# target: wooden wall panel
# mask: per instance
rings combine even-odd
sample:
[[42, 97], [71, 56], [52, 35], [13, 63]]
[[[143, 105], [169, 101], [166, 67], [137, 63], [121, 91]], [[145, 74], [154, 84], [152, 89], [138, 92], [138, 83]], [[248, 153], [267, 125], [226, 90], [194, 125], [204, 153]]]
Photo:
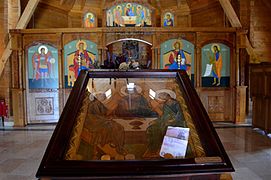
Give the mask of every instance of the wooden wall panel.
[[234, 102], [232, 97], [232, 93], [230, 89], [226, 89], [222, 88], [220, 89], [202, 88], [198, 88], [198, 93], [203, 104], [209, 116], [212, 121], [225, 121], [234, 122], [233, 111], [232, 105]]
[[253, 85], [252, 83], [250, 89], [251, 93], [251, 96], [263, 96], [264, 94], [264, 89], [259, 88], [260, 86], [261, 88], [264, 83], [264, 78], [262, 76], [264, 72], [262, 71], [264, 70], [259, 70], [251, 72], [250, 79], [251, 82], [253, 82]]
[[50, 43], [52, 45], [57, 47], [59, 43], [59, 37], [55, 34], [38, 35], [33, 34], [31, 35], [24, 35], [23, 40], [23, 46], [26, 51], [27, 47], [28, 46], [29, 46], [34, 43], [37, 42], [41, 42]]
[[[265, 95], [266, 97], [271, 98], [271, 67], [270, 67], [268, 68], [267, 68], [266, 77], [266, 81], [265, 84], [266, 82]], [[270, 109], [271, 111], [271, 108]]]
[[256, 127], [264, 130], [265, 128], [264, 107], [264, 99], [262, 98], [258, 98], [254, 97], [252, 98], [253, 104], [253, 108], [252, 119], [253, 119], [252, 123], [253, 127]]
[[0, 57], [1, 57], [3, 52], [5, 48], [5, 47], [8, 31], [7, 27], [8, 29], [7, 13], [7, 1], [0, 1], [0, 27], [1, 25], [0, 32]]
[[271, 25], [271, 10], [270, 12], [271, 2], [268, 0], [253, 0], [251, 4], [251, 27], [250, 31], [251, 35], [250, 39], [254, 48], [255, 48], [255, 52], [259, 55], [259, 58], [261, 62], [271, 62], [271, 55], [270, 51], [271, 47], [271, 31], [270, 33]]
[[[8, 17], [7, 12], [8, 14], [7, 7], [7, 0], [3, 1], [0, 1], [0, 27], [1, 25], [0, 32], [0, 57], [1, 57], [3, 53], [6, 46], [6, 44], [8, 40]], [[10, 89], [10, 76], [11, 72], [10, 65], [9, 61], [8, 61], [0, 78], [0, 98], [5, 100], [9, 107], [10, 99], [9, 93]]]
[[255, 65], [251, 65], [251, 81], [250, 83], [252, 88], [251, 89], [251, 94], [253, 102], [253, 112], [252, 123], [254, 127], [260, 128], [270, 134], [271, 130], [271, 92], [270, 94], [271, 88], [271, 63], [262, 63]]
[[29, 24], [28, 28], [35, 28], [39, 29], [46, 28], [67, 28], [68, 26], [68, 17], [67, 12], [51, 7], [46, 6], [43, 4], [39, 4]]
[[248, 29], [249, 29], [250, 25], [250, 1], [246, 0], [239, 0], [239, 18], [243, 28]]
[[190, 27], [190, 21], [189, 23], [190, 19], [189, 16], [178, 16], [177, 19], [177, 26], [180, 27]]
[[265, 106], [266, 106], [267, 111], [264, 113], [266, 113], [265, 116], [266, 119], [270, 121], [265, 122], [267, 123], [266, 124], [269, 134], [271, 131], [271, 111], [270, 113], [271, 107], [271, 98], [268, 99], [270, 100], [265, 100], [266, 102]]
[[192, 11], [191, 17], [191, 21], [192, 27], [224, 27], [225, 22], [224, 17], [224, 13], [222, 8], [219, 3], [215, 3], [214, 5], [210, 6], [207, 7], [209, 8], [203, 8], [199, 10], [196, 10]]

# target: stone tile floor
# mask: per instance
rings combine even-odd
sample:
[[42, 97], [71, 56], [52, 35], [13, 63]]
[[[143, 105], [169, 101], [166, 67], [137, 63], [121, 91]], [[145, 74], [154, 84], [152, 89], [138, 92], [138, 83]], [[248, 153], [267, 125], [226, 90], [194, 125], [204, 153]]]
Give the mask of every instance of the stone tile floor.
[[[54, 125], [48, 126], [29, 126], [25, 128], [0, 128], [0, 180], [29, 180], [36, 179], [35, 175], [54, 128]], [[225, 148], [235, 168], [236, 172], [232, 173], [233, 180], [267, 180], [271, 179], [271, 139], [266, 136], [262, 135], [255, 131], [250, 127], [226, 127], [228, 128], [217, 127], [216, 129]]]

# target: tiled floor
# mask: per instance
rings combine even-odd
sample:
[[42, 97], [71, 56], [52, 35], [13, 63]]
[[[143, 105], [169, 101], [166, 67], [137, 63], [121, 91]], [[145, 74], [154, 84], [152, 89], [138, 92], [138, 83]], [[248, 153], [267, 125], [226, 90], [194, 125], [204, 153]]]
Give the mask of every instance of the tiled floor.
[[249, 128], [222, 128], [216, 129], [225, 148], [235, 168], [236, 172], [232, 174], [234, 179], [247, 180], [261, 180], [259, 179], [267, 180], [271, 180], [271, 139], [266, 136], [264, 136], [248, 127]]
[[26, 131], [21, 130], [17, 131], [0, 131], [0, 180], [29, 180], [36, 179], [35, 174], [46, 147], [53, 131], [51, 130], [47, 131]]
[[[30, 180], [35, 179], [35, 174], [48, 142], [53, 131], [53, 126], [36, 126], [32, 127], [22, 128], [15, 130], [10, 129], [0, 130], [0, 180]], [[218, 127], [217, 131], [232, 162], [235, 168], [236, 172], [232, 173], [233, 179], [240, 180], [255, 180], [262, 179], [267, 180], [271, 179], [271, 139], [268, 138], [254, 131], [250, 127], [234, 128], [224, 128]]]

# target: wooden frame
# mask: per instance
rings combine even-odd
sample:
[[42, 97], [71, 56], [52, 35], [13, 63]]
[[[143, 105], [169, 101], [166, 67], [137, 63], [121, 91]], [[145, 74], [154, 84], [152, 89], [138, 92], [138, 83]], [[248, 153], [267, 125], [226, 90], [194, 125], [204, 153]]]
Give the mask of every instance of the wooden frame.
[[[206, 112], [199, 98], [188, 77], [184, 71], [153, 70], [149, 71], [127, 71], [123, 72], [117, 71], [81, 71], [79, 78], [77, 80], [63, 111], [58, 124], [53, 134], [44, 156], [37, 173], [36, 176], [40, 178], [45, 177], [51, 177], [54, 179], [68, 179], [72, 178], [79, 179], [106, 178], [113, 178], [142, 177], [148, 178], [174, 176], [174, 177], [183, 176], [197, 176], [209, 174], [218, 174], [224, 172], [230, 172], [234, 171], [232, 165]], [[76, 119], [84, 97], [86, 87], [90, 78], [175, 78], [179, 86], [183, 93], [195, 127], [205, 153], [205, 157], [182, 159], [153, 160], [135, 161], [96, 161], [63, 160], [71, 137], [71, 132], [76, 123]], [[220, 159], [213, 161], [213, 157]], [[219, 175], [214, 175], [215, 178], [219, 178]]]

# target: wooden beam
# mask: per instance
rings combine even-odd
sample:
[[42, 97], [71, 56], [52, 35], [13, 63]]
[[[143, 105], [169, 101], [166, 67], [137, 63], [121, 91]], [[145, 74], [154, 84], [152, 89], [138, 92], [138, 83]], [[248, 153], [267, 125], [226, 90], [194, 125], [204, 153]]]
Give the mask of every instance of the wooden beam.
[[[240, 21], [231, 4], [229, 0], [219, 0], [220, 3], [224, 11], [230, 22], [232, 26], [232, 27], [241, 28], [242, 26], [241, 22]], [[247, 52], [250, 56], [250, 62], [260, 62], [258, 54], [255, 51], [251, 44], [246, 34], [246, 44], [246, 50]]]
[[224, 11], [232, 26], [233, 27], [238, 27], [238, 28], [242, 27], [242, 26], [239, 19], [232, 6], [229, 0], [219, 0], [220, 3]]
[[[16, 26], [16, 29], [25, 29], [27, 26], [38, 4], [40, 0], [29, 0], [27, 6], [25, 8], [23, 13], [18, 22]], [[11, 41], [9, 40], [7, 47], [6, 47], [0, 60], [0, 75], [1, 75], [3, 71], [8, 58], [9, 58], [12, 52], [11, 47]]]
[[5, 66], [7, 60], [10, 56], [12, 52], [11, 49], [11, 41], [9, 41], [2, 55], [0, 62], [0, 76], [1, 76]]
[[260, 59], [258, 54], [254, 52], [256, 51], [254, 49], [251, 44], [251, 43], [246, 35], [245, 39], [246, 37], [245, 42], [246, 46], [246, 50], [248, 54], [250, 57], [250, 63], [260, 63]]
[[20, 0], [8, 0], [8, 29], [12, 29], [16, 28], [16, 26], [20, 17], [21, 13], [21, 11]]
[[29, 0], [27, 6], [26, 6], [22, 15], [20, 18], [20, 19], [16, 27], [16, 29], [25, 29], [27, 26], [37, 6], [40, 0]]

